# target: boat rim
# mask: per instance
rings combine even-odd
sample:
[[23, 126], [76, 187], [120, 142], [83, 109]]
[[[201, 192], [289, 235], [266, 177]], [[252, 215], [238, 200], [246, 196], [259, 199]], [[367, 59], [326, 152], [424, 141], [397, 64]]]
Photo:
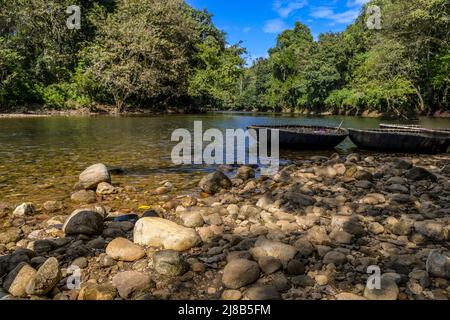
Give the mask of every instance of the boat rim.
[[296, 133], [300, 134], [301, 133], [313, 133], [311, 132], [300, 132], [293, 130], [289, 130], [292, 129], [302, 129], [300, 128], [309, 129], [325, 129], [327, 133], [332, 133], [336, 135], [343, 136], [347, 136], [349, 131], [345, 128], [332, 127], [324, 126], [318, 126], [298, 125], [251, 125], [246, 127], [249, 129], [273, 129], [285, 132]]

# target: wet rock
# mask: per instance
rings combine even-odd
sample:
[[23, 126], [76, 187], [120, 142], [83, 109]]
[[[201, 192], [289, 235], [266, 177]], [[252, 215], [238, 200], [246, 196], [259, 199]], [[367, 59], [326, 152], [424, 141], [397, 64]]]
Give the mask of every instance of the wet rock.
[[231, 180], [222, 172], [220, 171], [216, 171], [213, 173], [209, 174], [201, 179], [200, 183], [199, 184], [200, 188], [205, 192], [209, 194], [215, 194], [219, 192], [223, 189], [230, 189], [232, 186]]
[[29, 295], [35, 295], [40, 296], [45, 295], [60, 281], [61, 277], [61, 272], [59, 266], [58, 260], [53, 257], [46, 260], [44, 264], [40, 267], [35, 275], [28, 284], [26, 288], [26, 293]]
[[113, 286], [116, 287], [119, 294], [121, 298], [126, 299], [135, 296], [144, 292], [151, 287], [151, 280], [149, 275], [135, 271], [124, 271], [117, 274], [113, 277], [112, 282]]
[[79, 184], [85, 189], [95, 189], [99, 183], [104, 182], [111, 183], [111, 177], [108, 170], [106, 166], [102, 164], [96, 164], [89, 167], [80, 174], [79, 179]]
[[199, 212], [186, 212], [180, 214], [180, 217], [184, 226], [190, 228], [194, 228], [203, 226], [205, 222], [202, 216]]
[[238, 290], [224, 290], [221, 296], [222, 301], [223, 300], [236, 301], [241, 299], [242, 297], [242, 293]]
[[131, 262], [141, 259], [145, 254], [144, 250], [139, 246], [124, 238], [116, 238], [108, 244], [106, 249], [106, 253], [115, 260]]
[[98, 284], [100, 285], [90, 283], [86, 283], [81, 286], [81, 288], [78, 296], [78, 300], [88, 300], [101, 301], [114, 300], [117, 295], [117, 291], [115, 287], [111, 284], [105, 283], [107, 284]]
[[78, 203], [85, 204], [91, 204], [96, 202], [97, 201], [95, 192], [90, 190], [81, 190], [76, 192], [71, 195], [71, 200]]
[[21, 263], [11, 271], [3, 281], [3, 288], [15, 297], [23, 298], [27, 296], [26, 289], [29, 282], [33, 279], [36, 274], [36, 270], [34, 269], [26, 263]]
[[238, 289], [254, 282], [259, 278], [260, 272], [259, 266], [256, 262], [243, 259], [234, 259], [225, 266], [223, 273], [222, 282], [227, 288], [234, 289]]
[[285, 267], [289, 261], [294, 258], [297, 252], [296, 248], [290, 245], [285, 244], [281, 242], [276, 241], [268, 240], [264, 238], [261, 238], [256, 241], [254, 248], [251, 249], [250, 252], [257, 261], [263, 257], [272, 257], [278, 259]]
[[99, 183], [96, 190], [96, 194], [101, 195], [109, 195], [117, 193], [117, 189], [113, 186], [110, 184], [106, 182], [102, 182], [100, 183]]
[[255, 177], [255, 171], [252, 167], [248, 166], [241, 166], [237, 171], [236, 178], [241, 179], [245, 181], [247, 180]]
[[48, 211], [46, 212], [53, 213], [59, 211], [63, 209], [63, 203], [60, 201], [46, 201], [43, 205], [44, 210]]
[[154, 254], [153, 259], [154, 267], [158, 273], [167, 276], [179, 276], [185, 273], [190, 269], [188, 264], [177, 251], [171, 250], [164, 250], [158, 252]]
[[282, 263], [277, 259], [269, 256], [267, 257], [263, 257], [258, 260], [258, 263], [262, 271], [266, 274], [270, 274], [274, 273], [282, 268]]
[[268, 286], [256, 285], [247, 289], [244, 293], [244, 300], [280, 300], [281, 298], [280, 294], [274, 286]]
[[369, 300], [397, 300], [399, 293], [399, 289], [395, 281], [387, 277], [382, 276], [380, 289], [371, 289], [366, 286], [364, 293], [364, 297]]
[[22, 203], [22, 204], [15, 208], [15, 209], [13, 212], [13, 216], [16, 217], [22, 217], [32, 215], [35, 213], [35, 207], [33, 203]]
[[405, 177], [408, 179], [415, 181], [428, 180], [433, 182], [437, 182], [437, 177], [426, 169], [419, 167], [415, 167], [406, 172]]
[[134, 230], [134, 242], [141, 245], [157, 247], [162, 247], [165, 249], [170, 249], [178, 251], [185, 251], [199, 244], [201, 240], [197, 232], [193, 229], [187, 228], [165, 219], [159, 218], [141, 218], [136, 224]]
[[66, 235], [76, 235], [80, 234], [91, 235], [100, 235], [103, 231], [103, 217], [97, 212], [82, 209], [78, 210], [75, 210], [71, 215], [66, 221], [63, 226], [63, 230]]
[[442, 278], [446, 279], [450, 279], [450, 258], [443, 255], [438, 251], [437, 250], [433, 250], [429, 255], [426, 262], [426, 269], [429, 274], [434, 277]]

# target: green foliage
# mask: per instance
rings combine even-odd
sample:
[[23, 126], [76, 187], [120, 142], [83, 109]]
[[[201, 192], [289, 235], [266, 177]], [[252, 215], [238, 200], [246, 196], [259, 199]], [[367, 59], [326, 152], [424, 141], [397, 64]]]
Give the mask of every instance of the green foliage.
[[[256, 78], [264, 81], [258, 87], [263, 90], [256, 93], [254, 81], [245, 81], [243, 101], [248, 100], [252, 107], [260, 105], [260, 109], [283, 110], [290, 111], [306, 109], [318, 112], [329, 110], [344, 113], [360, 113], [364, 110], [391, 113], [399, 115], [415, 112], [424, 114], [436, 109], [449, 107], [450, 75], [449, 66], [450, 38], [448, 32], [450, 28], [450, 2], [446, 0], [372, 0], [365, 6], [378, 5], [382, 12], [382, 30], [369, 30], [366, 25], [367, 16], [364, 9], [358, 18], [342, 33], [320, 35], [318, 41], [312, 41], [308, 28], [298, 23], [293, 30], [284, 31], [278, 38], [276, 46], [269, 51], [270, 57], [263, 62], [267, 67], [264, 75], [259, 74]], [[245, 79], [254, 79], [257, 63], [246, 71]], [[256, 94], [256, 99], [249, 99], [250, 92]]]

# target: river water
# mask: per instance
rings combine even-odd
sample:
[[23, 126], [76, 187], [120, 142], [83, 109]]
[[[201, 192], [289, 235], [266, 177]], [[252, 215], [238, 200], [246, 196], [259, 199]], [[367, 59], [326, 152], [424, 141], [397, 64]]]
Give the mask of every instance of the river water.
[[[131, 206], [154, 201], [148, 193], [165, 180], [171, 181], [178, 190], [186, 190], [194, 188], [202, 174], [211, 168], [205, 165], [195, 166], [175, 166], [171, 160], [171, 150], [177, 143], [170, 140], [173, 130], [180, 128], [193, 129], [194, 121], [202, 121], [204, 130], [211, 128], [226, 129], [244, 128], [253, 124], [296, 124], [338, 126], [358, 128], [377, 128], [381, 120], [365, 118], [337, 116], [315, 117], [238, 113], [216, 113], [201, 115], [170, 115], [146, 117], [52, 117], [38, 118], [0, 119], [0, 201], [15, 205], [25, 201], [29, 201], [40, 204], [48, 200], [60, 200], [67, 201], [80, 172], [89, 165], [100, 162], [112, 167], [119, 167], [125, 169], [125, 174], [112, 177], [115, 185], [132, 186], [141, 191], [138, 196], [127, 199], [120, 199], [122, 206]], [[418, 123], [431, 128], [450, 128], [450, 119], [421, 118]], [[281, 151], [281, 162], [297, 160], [311, 155], [311, 151]], [[334, 152], [348, 153], [356, 147], [347, 139], [335, 150], [315, 152], [321, 155], [330, 155]]]

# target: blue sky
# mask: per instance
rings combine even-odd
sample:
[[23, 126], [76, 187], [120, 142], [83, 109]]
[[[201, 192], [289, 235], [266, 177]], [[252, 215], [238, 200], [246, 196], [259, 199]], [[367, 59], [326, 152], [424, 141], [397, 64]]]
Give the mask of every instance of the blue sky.
[[249, 60], [259, 57], [266, 57], [268, 49], [274, 46], [278, 34], [285, 29], [292, 28], [295, 22], [299, 21], [307, 25], [316, 39], [320, 33], [332, 31], [342, 31], [359, 15], [362, 5], [369, 0], [186, 0], [189, 4], [198, 9], [207, 8], [214, 16], [213, 20], [217, 27], [226, 32], [228, 42], [235, 43], [242, 40], [249, 53]]

